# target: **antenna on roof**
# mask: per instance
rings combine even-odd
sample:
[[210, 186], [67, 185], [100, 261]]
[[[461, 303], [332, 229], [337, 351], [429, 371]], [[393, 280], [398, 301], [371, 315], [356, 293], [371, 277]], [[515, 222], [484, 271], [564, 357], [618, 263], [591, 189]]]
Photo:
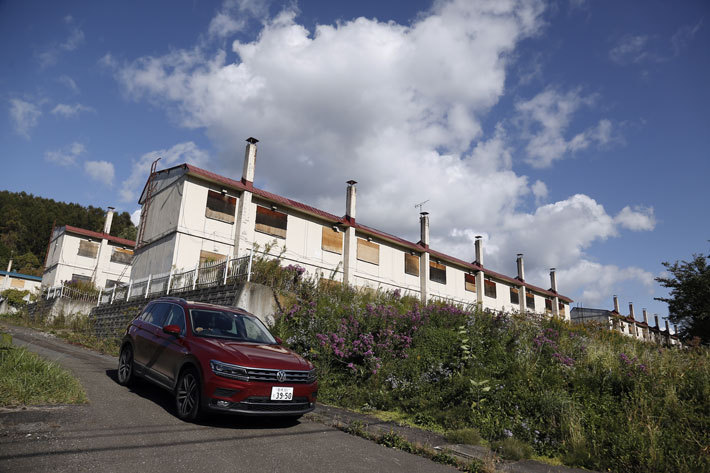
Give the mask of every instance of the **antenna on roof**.
[[423, 210], [424, 203], [425, 204], [431, 200], [429, 199], [426, 200], [418, 204], [415, 204], [414, 207], [420, 210], [420, 214]]

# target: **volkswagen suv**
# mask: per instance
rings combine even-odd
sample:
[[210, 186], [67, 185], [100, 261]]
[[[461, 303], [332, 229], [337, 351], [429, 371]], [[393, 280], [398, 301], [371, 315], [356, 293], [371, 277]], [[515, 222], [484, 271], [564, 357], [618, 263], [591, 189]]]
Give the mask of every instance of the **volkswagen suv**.
[[148, 303], [139, 316], [130, 323], [122, 340], [118, 366], [118, 382], [126, 387], [138, 376], [166, 389], [174, 394], [178, 418], [190, 421], [207, 411], [252, 415], [276, 415], [298, 417], [314, 409], [318, 387], [315, 370], [312, 364], [280, 344], [257, 317], [241, 309], [188, 301], [178, 298], [161, 298]]

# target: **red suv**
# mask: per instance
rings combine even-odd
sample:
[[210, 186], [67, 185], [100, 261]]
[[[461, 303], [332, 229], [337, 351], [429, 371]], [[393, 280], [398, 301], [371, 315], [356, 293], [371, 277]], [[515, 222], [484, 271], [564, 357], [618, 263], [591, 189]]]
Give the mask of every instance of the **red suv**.
[[167, 297], [150, 302], [138, 317], [131, 322], [122, 341], [118, 366], [118, 382], [128, 386], [136, 376], [146, 379], [174, 393], [178, 417], [185, 420], [194, 420], [204, 411], [215, 411], [251, 415], [276, 415], [298, 417], [314, 409], [318, 387], [314, 366], [289, 349], [282, 347], [258, 318], [243, 310]]

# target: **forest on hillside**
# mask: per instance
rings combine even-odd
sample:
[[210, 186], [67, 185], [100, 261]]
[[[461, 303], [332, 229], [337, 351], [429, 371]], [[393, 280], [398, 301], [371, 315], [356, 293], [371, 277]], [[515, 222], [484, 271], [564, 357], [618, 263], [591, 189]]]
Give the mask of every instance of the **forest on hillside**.
[[[6, 270], [9, 258], [13, 258], [13, 270], [22, 273], [41, 276], [47, 247], [53, 223], [58, 227], [69, 225], [100, 232], [104, 226], [106, 210], [99, 207], [90, 206], [86, 207], [79, 204], [61, 202], [21, 192], [0, 191], [0, 269]], [[128, 212], [114, 214], [110, 235], [135, 240], [137, 229], [132, 223]]]

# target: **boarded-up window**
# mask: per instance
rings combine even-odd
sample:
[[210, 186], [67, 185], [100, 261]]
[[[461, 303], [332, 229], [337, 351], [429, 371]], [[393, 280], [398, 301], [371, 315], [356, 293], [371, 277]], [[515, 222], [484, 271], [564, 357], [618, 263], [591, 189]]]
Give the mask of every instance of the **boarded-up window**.
[[357, 259], [366, 262], [377, 265], [379, 265], [379, 244], [371, 242], [361, 238], [358, 238], [357, 243]]
[[519, 305], [519, 289], [511, 286], [510, 291], [510, 300], [511, 304]]
[[70, 280], [74, 281], [89, 282], [91, 281], [91, 277], [77, 274], [72, 274], [72, 279]]
[[552, 311], [553, 305], [553, 301], [550, 299], [546, 298], [545, 301], [545, 310], [547, 313], [551, 313]]
[[21, 279], [12, 278], [11, 281], [11, 285], [10, 283], [11, 288], [17, 288], [19, 289], [24, 288], [25, 284], [25, 281]]
[[526, 308], [532, 310], [536, 309], [535, 308], [535, 299], [533, 294], [527, 291], [526, 296]]
[[493, 298], [497, 298], [496, 283], [493, 281], [489, 280], [485, 280], [484, 283], [484, 292], [485, 296]]
[[257, 206], [256, 210], [256, 221], [255, 230], [259, 232], [264, 233], [281, 238], [286, 238], [287, 224], [287, 214], [266, 208], [267, 207]]
[[131, 250], [114, 247], [111, 257], [111, 262], [119, 263], [124, 264], [131, 264], [133, 255], [133, 251]]
[[432, 261], [430, 263], [430, 273], [429, 277], [431, 281], [443, 284], [446, 284], [446, 267], [439, 263]]
[[419, 272], [420, 256], [406, 253], [404, 255], [404, 268], [405, 274], [413, 275], [419, 277]]
[[200, 259], [199, 261], [201, 265], [207, 263], [211, 263], [225, 260], [226, 256], [221, 254], [204, 250], [200, 250]]
[[206, 217], [222, 221], [228, 223], [234, 223], [235, 219], [236, 199], [235, 197], [231, 197], [214, 191], [208, 191], [205, 215]]
[[472, 292], [476, 292], [476, 280], [474, 275], [470, 274], [465, 274], [465, 290], [468, 291]]
[[322, 229], [322, 249], [325, 251], [342, 254], [343, 240], [343, 233], [337, 232], [331, 228], [324, 226]]
[[112, 288], [118, 284], [118, 281], [114, 280], [107, 279], [105, 283], [105, 289]]
[[98, 243], [85, 240], [81, 240], [79, 246], [78, 255], [91, 258], [96, 258], [100, 244]]

